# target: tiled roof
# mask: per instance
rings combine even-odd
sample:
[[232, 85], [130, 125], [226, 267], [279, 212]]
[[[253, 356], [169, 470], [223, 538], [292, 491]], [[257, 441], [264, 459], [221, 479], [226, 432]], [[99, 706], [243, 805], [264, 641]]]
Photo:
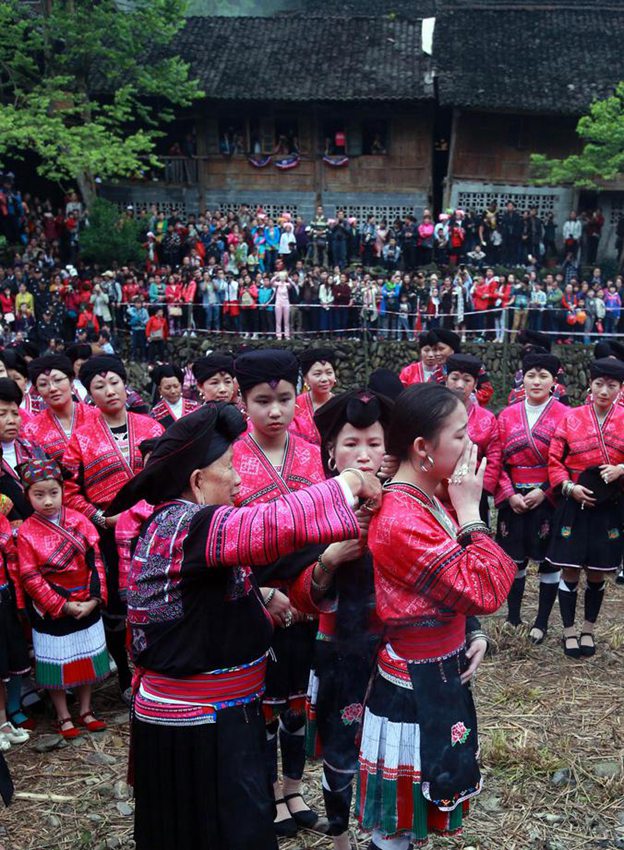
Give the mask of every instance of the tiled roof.
[[435, 21], [434, 52], [439, 99], [442, 105], [490, 110], [526, 111], [544, 113], [582, 114], [593, 100], [610, 95], [616, 84], [624, 78], [624, 0], [605, 0], [600, 6], [592, 0], [561, 0], [527, 3], [487, 0], [467, 0], [448, 0]]
[[233, 100], [295, 101], [416, 100], [432, 99], [431, 59], [421, 51], [421, 24], [417, 21], [363, 18], [339, 18], [296, 16], [281, 16], [272, 18], [228, 17], [191, 17], [172, 45], [191, 65], [191, 74], [198, 78], [207, 98]]

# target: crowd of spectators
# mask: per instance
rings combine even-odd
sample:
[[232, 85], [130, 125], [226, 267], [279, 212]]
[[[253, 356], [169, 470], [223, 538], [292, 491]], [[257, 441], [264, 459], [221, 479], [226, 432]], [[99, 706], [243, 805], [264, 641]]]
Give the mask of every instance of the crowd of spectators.
[[276, 218], [242, 204], [237, 212], [207, 211], [197, 215], [166, 214], [155, 207], [137, 214], [130, 206], [124, 214], [138, 219], [145, 260], [134, 267], [112, 262], [109, 269], [92, 268], [80, 257], [80, 234], [88, 224], [88, 214], [74, 192], [56, 210], [50, 202], [20, 194], [10, 173], [2, 179], [0, 194], [0, 232], [11, 247], [10, 260], [0, 268], [0, 319], [4, 335], [35, 340], [41, 351], [58, 350], [64, 343], [87, 340], [111, 348], [120, 329], [130, 334], [133, 358], [140, 360], [162, 358], [169, 335], [210, 332], [287, 337], [296, 334], [356, 336], [364, 329], [391, 338], [412, 339], [418, 330], [443, 326], [476, 338], [501, 342], [526, 327], [550, 333], [559, 341], [590, 340], [623, 332], [622, 276], [605, 277], [597, 265], [583, 273], [595, 259], [604, 219], [600, 211], [578, 216], [573, 210], [562, 228], [563, 252], [558, 254], [553, 216], [542, 222], [534, 208], [521, 215], [510, 201], [502, 212], [493, 203], [481, 214], [453, 209], [434, 217], [430, 210], [389, 223], [370, 216], [362, 223], [339, 210], [332, 220], [320, 205], [310, 222], [285, 212]]

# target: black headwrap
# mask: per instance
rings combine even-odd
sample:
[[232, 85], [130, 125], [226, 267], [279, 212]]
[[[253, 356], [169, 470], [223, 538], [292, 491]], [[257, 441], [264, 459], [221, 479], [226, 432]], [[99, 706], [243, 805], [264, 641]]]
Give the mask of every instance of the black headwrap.
[[358, 388], [334, 396], [317, 410], [314, 416], [314, 421], [321, 437], [321, 456], [325, 472], [328, 477], [336, 473], [328, 467], [329, 457], [328, 444], [332, 442], [343, 426], [347, 423], [358, 429], [364, 429], [379, 421], [385, 431], [394, 405], [392, 400], [368, 388]]
[[546, 334], [540, 332], [527, 329], [522, 331], [518, 334], [517, 341], [520, 345], [537, 347], [550, 352], [552, 343], [551, 338]]
[[193, 374], [197, 382], [201, 384], [218, 373], [223, 372], [228, 374], [234, 377], [234, 359], [232, 355], [225, 353], [215, 352], [210, 355], [200, 358], [193, 363], [192, 368]]
[[0, 359], [5, 365], [8, 371], [10, 369], [16, 371], [24, 377], [28, 379], [28, 366], [23, 356], [14, 348], [9, 348], [0, 352]]
[[184, 374], [181, 368], [174, 364], [163, 364], [155, 367], [151, 374], [152, 380], [155, 386], [158, 387], [163, 379], [175, 377], [182, 385], [184, 378]]
[[403, 390], [404, 387], [397, 373], [387, 368], [382, 367], [373, 371], [369, 377], [368, 383], [368, 387], [378, 394], [380, 394], [394, 401]]
[[123, 362], [117, 357], [110, 355], [99, 355], [89, 357], [82, 365], [79, 372], [79, 379], [88, 392], [92, 381], [97, 375], [104, 375], [109, 372], [113, 372], [120, 376], [123, 381], [126, 382], [126, 371]]
[[532, 351], [525, 356], [522, 361], [522, 370], [525, 375], [530, 369], [546, 370], [555, 378], [561, 366], [559, 359], [555, 356], [551, 354]]
[[0, 378], [0, 401], [7, 402], [15, 402], [18, 406], [21, 404], [23, 397], [23, 393], [15, 381], [9, 378]]
[[592, 381], [601, 377], [614, 379], [620, 382], [624, 382], [624, 363], [619, 360], [610, 358], [603, 358], [593, 361], [590, 365], [590, 377]]
[[437, 328], [430, 332], [435, 338], [435, 342], [441, 342], [451, 347], [455, 353], [460, 352], [461, 344], [460, 336], [456, 333], [447, 329], [441, 328]]
[[302, 374], [305, 375], [316, 362], [327, 363], [335, 367], [336, 356], [335, 351], [329, 348], [320, 348], [309, 348], [299, 353], [299, 361]]
[[295, 355], [290, 351], [275, 349], [261, 349], [245, 353], [237, 357], [234, 364], [235, 374], [242, 393], [262, 383], [277, 384], [280, 380], [284, 380], [296, 387], [299, 371], [299, 363]]
[[593, 355], [595, 359], [601, 359], [611, 357], [615, 355], [611, 346], [610, 342], [604, 341], [601, 340], [595, 344]]
[[455, 353], [448, 358], [446, 362], [447, 375], [454, 371], [471, 375], [477, 381], [483, 365], [480, 359], [472, 355], [466, 354], [459, 354]]
[[86, 343], [75, 343], [67, 347], [66, 353], [73, 364], [78, 360], [88, 360], [92, 355], [92, 349], [90, 344]]
[[435, 346], [438, 341], [437, 337], [433, 331], [427, 331], [419, 334], [418, 339], [418, 344], [419, 350], [426, 346]]
[[75, 378], [72, 361], [66, 355], [56, 354], [51, 354], [35, 358], [28, 365], [28, 370], [31, 382], [35, 386], [38, 377], [43, 374], [49, 374], [50, 371], [57, 370], [61, 372], [71, 379]]
[[192, 471], [208, 466], [224, 454], [232, 443], [244, 432], [246, 426], [243, 417], [234, 405], [211, 402], [174, 422], [158, 440], [144, 468], [121, 489], [106, 512], [109, 516], [114, 515], [145, 499], [151, 504], [158, 504], [179, 497], [187, 487]]

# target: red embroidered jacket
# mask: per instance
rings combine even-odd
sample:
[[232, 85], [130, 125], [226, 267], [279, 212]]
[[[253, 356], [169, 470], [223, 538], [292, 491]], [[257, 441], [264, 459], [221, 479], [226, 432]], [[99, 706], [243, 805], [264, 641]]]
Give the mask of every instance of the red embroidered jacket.
[[288, 434], [282, 465], [278, 472], [250, 434], [246, 434], [233, 445], [233, 463], [242, 480], [240, 491], [235, 504], [242, 506], [267, 502], [286, 494], [325, 480], [319, 448], [296, 436]]
[[564, 481], [570, 479], [576, 482], [581, 472], [588, 468], [605, 464], [616, 464], [624, 463], [624, 409], [616, 402], [611, 408], [601, 429], [596, 416], [593, 405], [586, 405], [569, 410], [559, 423], [550, 444], [548, 468], [549, 479], [552, 487], [558, 487]]
[[296, 403], [295, 415], [289, 428], [289, 432], [315, 445], [320, 445], [321, 441], [320, 435], [314, 421], [314, 409], [310, 392], [305, 392], [297, 396]]
[[[66, 435], [58, 419], [50, 408], [46, 408], [26, 424], [24, 428], [24, 434], [29, 440], [43, 449], [50, 458], [60, 462], [70, 439]], [[74, 431], [91, 421], [97, 413], [96, 409], [85, 404], [79, 403], [74, 403], [71, 432], [72, 436]]]
[[459, 649], [464, 644], [466, 616], [493, 613], [505, 600], [516, 574], [516, 566], [497, 544], [484, 534], [473, 535], [471, 544], [463, 548], [454, 537], [455, 524], [438, 502], [434, 502], [410, 484], [396, 483], [387, 486], [380, 512], [371, 519], [368, 541], [374, 560], [377, 614], [385, 625], [388, 640], [399, 655], [411, 661], [441, 657]]
[[525, 403], [514, 403], [500, 412], [498, 420], [499, 435], [502, 452], [502, 467], [495, 494], [495, 501], [498, 507], [516, 492], [516, 485], [543, 487], [551, 500], [553, 496], [548, 477], [548, 458], [551, 441], [559, 422], [569, 412], [569, 408], [554, 398], [549, 401], [531, 430], [527, 417]]
[[105, 603], [107, 598], [105, 573], [99, 550], [99, 538], [97, 530], [80, 512], [63, 507], [58, 525], [39, 514], [34, 514], [23, 522], [18, 532], [18, 552], [20, 580], [23, 588], [33, 601], [37, 608], [55, 618], [61, 617], [64, 604], [68, 601], [86, 601], [92, 598], [100, 599]]
[[[158, 403], [155, 404], [150, 413], [151, 417], [162, 424], [165, 429], [169, 427], [177, 420], [170, 405], [162, 398]], [[186, 398], [182, 398], [182, 410], [181, 417], [182, 417], [196, 410], [201, 406], [199, 402]]]
[[132, 556], [132, 544], [138, 539], [142, 525], [153, 513], [155, 508], [143, 499], [133, 507], [121, 513], [115, 526], [115, 538], [119, 555], [119, 591], [127, 591], [128, 578]]
[[122, 486], [143, 466], [139, 445], [143, 440], [160, 436], [164, 429], [159, 423], [147, 416], [127, 412], [129, 449], [127, 459], [118, 447], [114, 437], [101, 414], [98, 410], [96, 416], [74, 432], [63, 455], [62, 463], [72, 475], [65, 484], [64, 501], [67, 506], [84, 514], [90, 520], [98, 509], [106, 509]]
[[438, 367], [434, 367], [428, 378], [425, 377], [424, 367], [421, 361], [415, 361], [404, 367], [399, 374], [399, 378], [405, 387], [415, 384], [427, 382], [442, 382], [443, 378], [442, 370]]
[[0, 513], [0, 588], [7, 586], [10, 580], [15, 590], [18, 601], [18, 607], [23, 607], [23, 603], [19, 605], [21, 598], [17, 554], [13, 539], [11, 526], [6, 516]]
[[484, 456], [488, 460], [484, 480], [484, 490], [490, 494], [494, 494], [499, 478], [502, 463], [501, 444], [499, 438], [498, 425], [495, 415], [490, 411], [476, 404], [471, 404], [468, 410], [468, 425], [467, 430], [470, 440], [478, 446], [478, 458], [479, 464]]

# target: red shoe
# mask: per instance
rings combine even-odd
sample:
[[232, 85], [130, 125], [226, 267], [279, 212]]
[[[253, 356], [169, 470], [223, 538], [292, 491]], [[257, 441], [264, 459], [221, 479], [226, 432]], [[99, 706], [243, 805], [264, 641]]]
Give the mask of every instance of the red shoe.
[[71, 717], [67, 717], [65, 718], [58, 718], [56, 722], [58, 734], [60, 734], [64, 739], [69, 740], [76, 738], [82, 735], [82, 732], [74, 726], [69, 729], [63, 730], [62, 727], [63, 725], [72, 721]]
[[106, 730], [107, 726], [106, 722], [94, 718], [93, 720], [87, 722], [85, 718], [94, 714], [89, 709], [88, 711], [80, 715], [78, 721], [78, 725], [85, 727], [90, 732], [97, 732]]

